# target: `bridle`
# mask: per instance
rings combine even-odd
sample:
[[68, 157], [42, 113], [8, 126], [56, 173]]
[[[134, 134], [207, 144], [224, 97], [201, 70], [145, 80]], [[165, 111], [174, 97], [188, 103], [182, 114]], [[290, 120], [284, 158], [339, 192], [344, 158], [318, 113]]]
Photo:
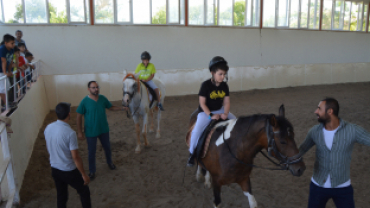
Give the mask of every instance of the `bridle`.
[[[136, 82], [137, 82], [139, 86], [138, 87], [138, 88], [140, 92], [140, 99], [139, 104], [132, 114], [132, 116], [134, 116], [140, 107], [141, 103], [142, 95], [142, 90], [140, 90], [140, 87], [141, 83], [137, 81], [134, 77], [135, 76], [128, 76], [131, 74], [127, 75], [124, 79], [124, 80], [127, 79], [132, 79]], [[135, 96], [136, 92], [134, 89], [132, 93], [127, 92], [123, 90], [123, 97], [127, 94], [129, 96], [130, 102], [132, 101], [134, 96]], [[127, 117], [130, 118], [129, 112], [127, 110]], [[129, 103], [127, 103], [127, 106], [122, 105], [125, 107], [128, 107], [129, 109]]]
[[268, 155], [271, 157], [273, 157], [272, 153], [273, 151], [276, 158], [276, 159], [280, 160], [280, 163], [279, 164], [275, 163], [278, 165], [283, 167], [285, 166], [287, 170], [288, 168], [288, 166], [299, 162], [302, 161], [302, 155], [299, 153], [295, 155], [290, 157], [286, 156], [280, 152], [277, 148], [275, 140], [275, 135], [279, 135], [280, 133], [280, 131], [273, 131], [272, 127], [269, 121], [269, 119], [267, 119], [266, 122], [266, 129], [265, 129], [268, 141], [268, 148], [267, 146]]

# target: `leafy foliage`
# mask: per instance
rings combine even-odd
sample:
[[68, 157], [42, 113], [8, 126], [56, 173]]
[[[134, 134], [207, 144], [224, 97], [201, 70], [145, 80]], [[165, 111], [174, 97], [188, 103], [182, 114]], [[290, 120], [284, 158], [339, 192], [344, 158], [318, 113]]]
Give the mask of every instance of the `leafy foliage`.
[[163, 7], [153, 16], [152, 17], [152, 24], [166, 24], [166, 8], [165, 6]]

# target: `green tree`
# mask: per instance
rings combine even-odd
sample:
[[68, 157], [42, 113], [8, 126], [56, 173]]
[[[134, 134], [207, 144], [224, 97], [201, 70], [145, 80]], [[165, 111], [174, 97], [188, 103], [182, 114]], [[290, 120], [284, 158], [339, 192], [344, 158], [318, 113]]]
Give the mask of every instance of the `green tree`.
[[11, 19], [6, 22], [7, 23], [20, 23], [24, 21], [23, 11], [23, 7], [22, 4], [17, 4], [16, 7], [16, 11], [13, 18], [15, 19]]
[[235, 2], [234, 9], [234, 26], [244, 26], [245, 24], [245, 1], [237, 1], [239, 2]]
[[96, 0], [95, 3], [95, 19], [100, 22], [107, 23], [113, 23], [114, 21], [113, 14], [114, 14], [112, 9], [114, 8], [111, 5], [111, 0]]
[[166, 8], [165, 6], [163, 7], [153, 16], [152, 17], [152, 24], [166, 24]]
[[65, 10], [61, 12], [57, 13], [57, 8], [55, 7], [49, 2], [49, 7], [50, 19], [50, 23], [68, 23], [67, 15], [66, 14]]
[[203, 23], [204, 25], [203, 16], [203, 12], [202, 10], [203, 8], [199, 6], [194, 6], [189, 8], [189, 23], [192, 24], [201, 24]]
[[27, 22], [38, 23], [43, 23], [47, 22], [46, 16], [47, 18], [45, 7], [45, 1], [43, 0], [25, 0], [25, 4], [27, 5], [26, 12], [26, 18]]
[[[49, 2], [50, 22], [51, 23], [68, 23], [66, 12], [64, 11], [57, 13], [57, 8], [50, 3]], [[42, 1], [38, 0], [36, 1], [34, 0], [34, 6], [27, 10], [27, 14], [26, 15], [27, 19], [38, 19], [40, 23], [41, 19], [42, 12], [40, 13], [41, 10], [45, 10], [45, 8], [43, 8]], [[23, 8], [22, 4], [18, 4], [16, 7], [16, 11], [14, 15], [14, 19], [8, 21], [7, 23], [18, 23], [23, 22], [22, 20], [24, 19], [23, 12]], [[38, 9], [33, 7], [39, 7]]]

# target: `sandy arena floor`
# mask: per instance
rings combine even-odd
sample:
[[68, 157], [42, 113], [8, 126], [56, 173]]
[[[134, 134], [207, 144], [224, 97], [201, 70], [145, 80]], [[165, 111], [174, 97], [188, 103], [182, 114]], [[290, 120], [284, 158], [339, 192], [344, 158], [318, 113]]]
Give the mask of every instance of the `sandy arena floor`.
[[[94, 208], [114, 208], [119, 207], [132, 208], [179, 207], [184, 208], [213, 207], [212, 203], [213, 195], [211, 189], [206, 189], [203, 184], [195, 181], [195, 168], [186, 170], [185, 183], [182, 184], [184, 169], [188, 154], [184, 139], [187, 129], [190, 115], [198, 104], [196, 95], [176, 97], [166, 97], [164, 105], [166, 111], [162, 113], [161, 130], [161, 139], [155, 139], [155, 133], [148, 134], [152, 147], [143, 150], [141, 154], [134, 154], [135, 142], [135, 137], [133, 120], [127, 118], [124, 112], [107, 112], [110, 131], [113, 160], [118, 170], [109, 170], [105, 162], [104, 152], [98, 141], [96, 179], [89, 185], [91, 192], [92, 203]], [[231, 94], [231, 112], [238, 116], [260, 113], [278, 113], [278, 108], [283, 102], [286, 108], [286, 116], [294, 125], [297, 145], [301, 143], [309, 129], [318, 122], [313, 113], [320, 100], [326, 96], [336, 97], [340, 104], [340, 118], [355, 123], [370, 131], [370, 83], [358, 83], [356, 84], [347, 84], [246, 91]], [[312, 175], [315, 157], [313, 148], [303, 157], [307, 167], [306, 172], [300, 177], [295, 177], [286, 171], [274, 171], [254, 169], [251, 176], [252, 189], [260, 208], [306, 208], [307, 204], [310, 179]], [[51, 112], [46, 118], [35, 144], [34, 149], [24, 180], [21, 192], [22, 207], [35, 208], [47, 208], [56, 207], [56, 191], [52, 178], [43, 132], [46, 125], [56, 120], [55, 112]], [[369, 178], [370, 170], [370, 147], [356, 144], [352, 155], [351, 178], [354, 189], [356, 208], [366, 208], [370, 206], [370, 182]], [[249, 207], [248, 199], [244, 196], [240, 187], [235, 184], [222, 187], [222, 201], [223, 207]], [[75, 190], [70, 188], [68, 207], [81, 207], [79, 199]], [[86, 141], [79, 141], [80, 153], [83, 159], [85, 170], [88, 170]], [[271, 165], [262, 155], [258, 155], [255, 160], [255, 164], [263, 166]], [[70, 124], [76, 131], [76, 113], [73, 113]], [[331, 208], [335, 205], [331, 200], [327, 206]], [[119, 101], [112, 104], [120, 105]]]

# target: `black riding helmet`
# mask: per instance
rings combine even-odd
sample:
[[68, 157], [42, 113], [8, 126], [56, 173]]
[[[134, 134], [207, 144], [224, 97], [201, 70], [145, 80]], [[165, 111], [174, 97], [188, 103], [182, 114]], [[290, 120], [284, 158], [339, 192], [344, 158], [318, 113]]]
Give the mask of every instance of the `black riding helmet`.
[[217, 66], [222, 65], [226, 67], [221, 67], [226, 69], [222, 69], [226, 71], [227, 72], [229, 70], [229, 66], [228, 68], [227, 62], [223, 57], [219, 56], [214, 56], [216, 57], [212, 58], [209, 64], [209, 68], [210, 72], [214, 71], [218, 68], [214, 66]]
[[151, 54], [150, 56], [149, 52], [145, 51], [141, 54], [141, 60], [145, 60], [146, 59], [150, 60], [151, 58]]
[[[216, 72], [217, 69], [220, 69], [226, 72], [225, 81], [226, 82], [228, 82], [228, 75], [227, 73], [229, 69], [227, 61], [222, 57], [220, 56], [214, 56], [216, 57], [212, 58], [209, 64], [209, 68], [210, 72]], [[212, 74], [212, 78], [213, 80], [213, 76]]]

